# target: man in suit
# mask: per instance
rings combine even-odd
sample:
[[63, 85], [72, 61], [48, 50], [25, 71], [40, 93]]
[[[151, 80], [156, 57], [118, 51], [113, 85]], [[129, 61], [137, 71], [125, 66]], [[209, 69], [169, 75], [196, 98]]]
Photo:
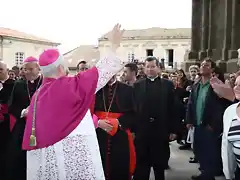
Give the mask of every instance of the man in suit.
[[195, 154], [199, 161], [201, 172], [200, 176], [193, 176], [192, 179], [195, 180], [214, 180], [214, 177], [218, 172], [220, 168], [219, 166], [221, 161], [220, 155], [221, 143], [221, 135], [223, 127], [223, 114], [225, 110], [231, 103], [231, 102], [218, 96], [214, 91], [210, 83], [212, 73], [216, 67], [216, 65], [210, 58], [206, 58], [201, 64], [200, 71], [201, 75], [201, 79], [196, 83], [192, 86], [192, 90], [188, 101], [186, 119], [187, 127], [189, 128], [193, 126], [195, 127], [194, 140], [194, 148]]
[[136, 137], [135, 141], [136, 145], [136, 152], [137, 162], [134, 180], [149, 180], [150, 171], [151, 167], [153, 167], [156, 180], [165, 180], [164, 170], [168, 161], [168, 157], [170, 152], [169, 145], [169, 140], [175, 140], [178, 128], [178, 121], [175, 115], [175, 107], [174, 88], [173, 83], [168, 80], [159, 77], [160, 71], [161, 70], [159, 61], [154, 57], [148, 57], [145, 61], [145, 72], [147, 77], [138, 81], [134, 85], [134, 100], [136, 115], [137, 117], [135, 125]]
[[126, 82], [126, 84], [131, 85], [129, 86], [133, 86], [134, 82], [135, 83], [137, 79], [136, 75], [137, 77], [138, 68], [136, 64], [134, 63], [129, 63], [125, 65], [124, 70], [124, 78]]

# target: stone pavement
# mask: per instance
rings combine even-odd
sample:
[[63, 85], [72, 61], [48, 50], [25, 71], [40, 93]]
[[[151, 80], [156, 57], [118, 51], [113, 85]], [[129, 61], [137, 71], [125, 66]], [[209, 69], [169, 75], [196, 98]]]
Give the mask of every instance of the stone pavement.
[[[171, 147], [171, 157], [169, 165], [170, 165], [171, 169], [166, 171], [166, 180], [191, 180], [191, 176], [199, 174], [198, 167], [198, 165], [196, 164], [191, 164], [188, 162], [190, 157], [194, 156], [193, 155], [191, 151], [181, 150], [178, 149], [179, 145], [177, 143], [173, 142], [170, 147]], [[225, 180], [225, 178], [221, 177], [217, 177], [216, 180]], [[150, 180], [154, 180], [154, 175], [152, 171]]]

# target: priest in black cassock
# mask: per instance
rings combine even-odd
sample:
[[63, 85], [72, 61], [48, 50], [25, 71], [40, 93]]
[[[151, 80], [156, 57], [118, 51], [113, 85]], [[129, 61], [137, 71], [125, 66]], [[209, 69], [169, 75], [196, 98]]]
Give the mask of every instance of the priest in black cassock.
[[25, 124], [25, 120], [28, 109], [29, 103], [30, 105], [31, 98], [35, 92], [40, 86], [42, 82], [42, 77], [39, 73], [39, 68], [37, 59], [33, 57], [28, 57], [24, 62], [25, 74], [26, 80], [17, 80], [14, 85], [9, 104], [9, 112], [11, 115], [11, 123], [13, 118], [16, 120], [15, 124], [12, 130], [11, 136], [9, 141], [8, 148], [7, 174], [6, 180], [26, 180], [26, 151], [22, 151], [22, 139], [24, 134]]
[[159, 61], [154, 57], [148, 57], [145, 61], [145, 71], [147, 78], [137, 81], [134, 85], [134, 102], [136, 114], [135, 133], [136, 155], [137, 159], [136, 170], [134, 177], [134, 180], [149, 180], [151, 166], [153, 168], [156, 180], [165, 180], [164, 170], [168, 162], [169, 152], [170, 152], [169, 145], [169, 141], [175, 140], [178, 129], [179, 121], [177, 118], [175, 108], [175, 100], [174, 87], [172, 82], [166, 79], [159, 77], [160, 71], [161, 70]]
[[132, 97], [132, 87], [118, 81], [117, 81], [115, 75], [105, 87], [100, 90], [96, 95], [95, 100], [95, 109], [94, 113], [99, 119], [98, 123], [97, 134], [104, 171], [106, 180], [130, 180], [132, 176], [135, 169], [135, 150], [131, 133], [131, 128], [134, 121], [134, 115]]
[[7, 66], [5, 63], [1, 62], [0, 63], [0, 142], [1, 146], [0, 151], [0, 180], [5, 180], [6, 162], [7, 145], [10, 135], [10, 122], [8, 112], [8, 108], [7, 104], [14, 84], [14, 80], [10, 79], [8, 75]]

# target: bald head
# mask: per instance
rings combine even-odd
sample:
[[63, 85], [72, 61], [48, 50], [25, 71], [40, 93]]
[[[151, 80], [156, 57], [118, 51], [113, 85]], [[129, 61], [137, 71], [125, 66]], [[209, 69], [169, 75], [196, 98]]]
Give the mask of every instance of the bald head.
[[40, 69], [38, 63], [36, 62], [26, 62], [28, 63], [24, 63], [25, 77], [26, 79], [30, 81], [33, 80], [34, 80], [38, 77]]
[[7, 70], [7, 65], [5, 63], [0, 61], [0, 69], [4, 69]]
[[0, 80], [2, 81], [7, 79], [8, 77], [7, 65], [5, 63], [1, 62], [0, 63]]

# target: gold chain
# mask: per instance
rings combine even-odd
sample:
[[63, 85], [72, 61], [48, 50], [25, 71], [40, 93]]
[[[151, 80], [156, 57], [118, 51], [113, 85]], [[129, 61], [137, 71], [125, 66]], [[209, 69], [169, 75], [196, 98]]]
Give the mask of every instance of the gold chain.
[[114, 89], [113, 95], [109, 105], [108, 110], [106, 107], [106, 103], [104, 89], [102, 89], [103, 94], [103, 98], [104, 108], [105, 112], [107, 112], [106, 120], [108, 118], [109, 110], [110, 112], [113, 102], [116, 92], [117, 86], [117, 82], [116, 85]]

